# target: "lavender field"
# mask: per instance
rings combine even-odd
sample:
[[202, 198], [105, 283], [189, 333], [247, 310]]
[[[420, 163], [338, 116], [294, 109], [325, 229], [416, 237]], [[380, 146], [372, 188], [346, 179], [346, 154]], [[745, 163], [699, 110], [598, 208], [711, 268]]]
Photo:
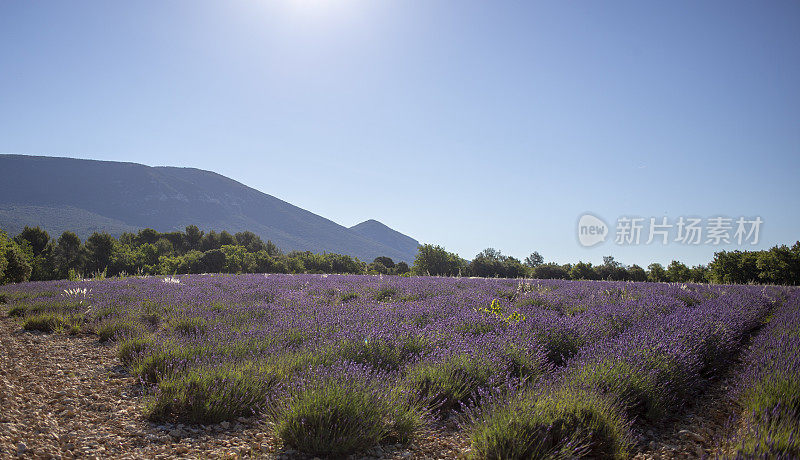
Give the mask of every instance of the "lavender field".
[[155, 421], [172, 420], [205, 425], [253, 415], [264, 418], [284, 444], [309, 455], [345, 455], [367, 451], [383, 444], [409, 444], [423, 431], [452, 429], [469, 440], [469, 455], [476, 458], [555, 458], [578, 457], [629, 458], [644, 450], [641, 433], [704, 394], [721, 377], [731, 381], [729, 412], [735, 426], [719, 447], [730, 456], [798, 456], [800, 418], [800, 290], [782, 287], [579, 281], [313, 275], [194, 275], [170, 278], [126, 278], [91, 281], [26, 283], [1, 288], [8, 315], [17, 318], [24, 329], [71, 334], [96, 334], [100, 341], [114, 341], [121, 361], [141, 380], [147, 401], [146, 416]]

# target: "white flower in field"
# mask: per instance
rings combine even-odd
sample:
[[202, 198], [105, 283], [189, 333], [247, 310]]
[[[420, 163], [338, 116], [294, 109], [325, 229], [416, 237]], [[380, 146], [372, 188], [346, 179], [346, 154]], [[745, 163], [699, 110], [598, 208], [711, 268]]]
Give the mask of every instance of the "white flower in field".
[[162, 281], [167, 284], [180, 284], [180, 280], [178, 278], [170, 277], [165, 277]]
[[72, 298], [87, 298], [91, 292], [91, 290], [87, 288], [75, 288], [71, 289], [65, 289], [62, 296]]

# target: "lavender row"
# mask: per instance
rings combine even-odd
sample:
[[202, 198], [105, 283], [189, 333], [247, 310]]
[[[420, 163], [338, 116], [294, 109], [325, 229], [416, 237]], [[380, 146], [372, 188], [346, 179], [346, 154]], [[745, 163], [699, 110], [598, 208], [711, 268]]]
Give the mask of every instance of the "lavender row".
[[666, 316], [645, 321], [618, 336], [597, 343], [582, 350], [566, 367], [562, 377], [570, 383], [593, 388], [616, 395], [627, 408], [630, 415], [655, 420], [680, 406], [689, 396], [702, 388], [708, 376], [719, 374], [739, 348], [745, 336], [757, 327], [773, 305], [773, 293], [750, 287], [727, 287], [720, 296], [692, 307], [681, 308]]
[[775, 458], [800, 458], [800, 291], [794, 291], [786, 302], [775, 311], [769, 322], [756, 337], [744, 357], [745, 368], [741, 375], [734, 394], [743, 410], [743, 429], [738, 439], [733, 441], [737, 456], [750, 458], [754, 457]]
[[691, 395], [702, 388], [705, 376], [719, 373], [736, 353], [747, 334], [756, 329], [784, 292], [780, 289], [739, 286], [718, 291], [718, 296], [696, 304], [689, 302], [669, 313], [643, 321], [620, 333], [583, 348], [550, 380], [471, 411], [470, 439], [479, 457], [498, 458], [572, 458], [576, 457], [627, 458], [631, 453], [631, 424], [640, 418], [656, 419], [677, 408]]

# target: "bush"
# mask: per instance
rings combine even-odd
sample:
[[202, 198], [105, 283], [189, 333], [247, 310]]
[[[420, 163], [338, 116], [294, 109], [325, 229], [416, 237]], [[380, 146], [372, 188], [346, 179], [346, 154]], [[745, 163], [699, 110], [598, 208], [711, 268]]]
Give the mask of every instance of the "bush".
[[548, 327], [536, 332], [536, 339], [543, 345], [546, 351], [548, 360], [552, 363], [559, 366], [563, 364], [569, 359], [576, 354], [579, 349], [584, 343], [584, 339], [578, 335], [575, 331], [559, 327]]
[[5, 257], [7, 261], [5, 272], [2, 278], [2, 282], [13, 283], [20, 283], [28, 280], [32, 272], [32, 268], [26, 256], [20, 248], [16, 244], [12, 244], [6, 251]]
[[341, 296], [339, 300], [343, 303], [346, 303], [359, 298], [359, 294], [354, 292], [349, 292], [351, 293], [346, 293]]
[[147, 409], [147, 417], [156, 420], [172, 417], [184, 418], [193, 423], [211, 424], [245, 415], [251, 415], [260, 409], [266, 399], [269, 390], [282, 376], [267, 364], [256, 362], [214, 368], [198, 368], [160, 381], [155, 395], [151, 400]]
[[390, 287], [386, 287], [381, 289], [376, 293], [375, 300], [380, 302], [390, 300], [397, 295], [397, 289]]
[[146, 355], [141, 355], [141, 359], [138, 359], [132, 371], [146, 382], [154, 383], [173, 375], [180, 371], [184, 371], [183, 365], [195, 362], [195, 359], [199, 357], [203, 354], [203, 350], [199, 347], [195, 346], [189, 347], [184, 347], [177, 345], [167, 345], [166, 347]]
[[528, 392], [506, 404], [496, 404], [485, 412], [477, 415], [470, 434], [473, 449], [479, 458], [506, 459], [569, 458], [585, 457], [598, 458], [627, 458], [630, 441], [629, 423], [613, 400], [593, 392], [572, 388], [564, 388], [553, 392]]
[[476, 392], [480, 389], [489, 387], [492, 379], [500, 370], [498, 365], [493, 363], [487, 358], [476, 358], [463, 354], [454, 356], [439, 362], [420, 362], [410, 370], [406, 380], [408, 386], [431, 410], [436, 411], [443, 415], [452, 410], [459, 409], [462, 403], [468, 403], [476, 396]]
[[[675, 400], [680, 399], [680, 393], [685, 390], [679, 375], [680, 369], [669, 369], [670, 363], [668, 359], [660, 359], [656, 355], [647, 360], [647, 366], [641, 363], [637, 366], [613, 358], [592, 364], [587, 364], [577, 367], [567, 380], [574, 385], [591, 388], [616, 395], [620, 402], [632, 416], [642, 416], [652, 421], [660, 419], [673, 404]], [[669, 384], [674, 377], [674, 385]]]
[[276, 434], [288, 445], [308, 454], [317, 455], [343, 456], [366, 449], [384, 442], [408, 442], [423, 424], [423, 412], [409, 403], [400, 393], [384, 388], [378, 379], [365, 377], [345, 378], [335, 378], [327, 377], [292, 391], [286, 401], [270, 415], [276, 426]]
[[554, 263], [549, 263], [545, 264], [541, 264], [533, 269], [533, 277], [539, 279], [569, 279], [570, 277], [569, 271], [564, 267]]
[[115, 339], [120, 336], [131, 336], [142, 329], [141, 325], [136, 323], [128, 317], [123, 319], [114, 321], [105, 321], [98, 326], [96, 332], [98, 334], [100, 343]]
[[540, 376], [549, 371], [552, 367], [548, 363], [542, 349], [528, 346], [517, 346], [510, 342], [502, 351], [502, 357], [508, 362], [509, 368], [509, 373], [512, 377], [530, 379]]
[[152, 337], [147, 336], [125, 338], [119, 343], [117, 353], [119, 359], [124, 365], [129, 366], [138, 361], [145, 351], [153, 345]]
[[380, 339], [368, 339], [361, 341], [347, 341], [341, 344], [338, 354], [345, 359], [353, 362], [367, 364], [377, 369], [396, 370], [413, 357], [417, 356], [430, 349], [432, 345], [423, 336], [407, 335], [390, 340]]
[[44, 313], [25, 318], [21, 327], [27, 331], [32, 331], [51, 332], [65, 329], [70, 323], [67, 319], [60, 315], [49, 313]]
[[183, 317], [175, 319], [171, 323], [172, 329], [183, 334], [202, 334], [207, 330], [208, 324], [204, 318], [196, 317]]

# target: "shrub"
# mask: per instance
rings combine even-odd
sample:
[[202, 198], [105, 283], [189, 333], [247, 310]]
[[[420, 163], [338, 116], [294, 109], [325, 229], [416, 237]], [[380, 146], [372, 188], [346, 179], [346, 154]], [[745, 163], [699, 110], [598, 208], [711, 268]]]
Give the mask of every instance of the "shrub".
[[112, 321], [105, 321], [98, 326], [96, 331], [99, 337], [99, 342], [104, 342], [115, 339], [120, 336], [131, 336], [142, 329], [141, 325], [135, 323], [129, 318], [125, 318]]
[[343, 358], [353, 362], [367, 364], [377, 369], [390, 370], [395, 370], [414, 356], [418, 356], [433, 347], [425, 337], [411, 334], [390, 340], [382, 339], [366, 339], [362, 341], [346, 341], [341, 344], [338, 353]]
[[25, 315], [26, 311], [25, 307], [22, 305], [15, 305], [9, 309], [8, 312], [8, 316], [11, 317], [21, 317]]
[[3, 274], [2, 282], [20, 283], [28, 280], [32, 272], [32, 268], [24, 252], [16, 244], [12, 244], [7, 250], [5, 256], [7, 260], [7, 265]]
[[794, 420], [783, 418], [771, 418], [771, 411], [764, 411], [757, 414], [753, 414], [755, 419], [762, 419], [762, 422], [751, 419], [746, 420], [745, 433], [736, 449], [737, 458], [768, 458], [785, 459], [800, 458], [800, 437], [798, 437], [798, 421], [800, 414], [794, 416]]
[[339, 300], [343, 303], [351, 302], [349, 301], [356, 300], [359, 296], [359, 294], [354, 292], [349, 292], [351, 293], [346, 293], [341, 296]]
[[509, 374], [513, 377], [530, 379], [541, 375], [549, 371], [553, 366], [548, 364], [546, 355], [542, 354], [543, 350], [532, 347], [523, 347], [517, 346], [512, 343], [505, 346], [502, 352], [502, 356], [508, 361]]
[[285, 443], [303, 452], [314, 455], [342, 456], [366, 449], [385, 441], [408, 442], [423, 423], [423, 412], [409, 403], [400, 393], [385, 388], [375, 378], [357, 377], [347, 378], [343, 376], [336, 378], [324, 378], [292, 391], [286, 401], [271, 414], [277, 434]]
[[478, 390], [489, 386], [493, 376], [500, 370], [500, 366], [483, 357], [476, 358], [465, 354], [461, 354], [436, 362], [423, 361], [417, 364], [410, 370], [406, 380], [409, 387], [429, 408], [443, 415], [452, 410], [459, 408], [462, 403], [468, 403], [475, 395]]
[[78, 300], [73, 300], [71, 301], [62, 302], [54, 301], [48, 301], [14, 305], [9, 312], [10, 316], [13, 309], [14, 313], [12, 316], [23, 316], [38, 315], [46, 313], [65, 315], [75, 314], [77, 310], [83, 306], [83, 302]]
[[613, 358], [579, 366], [569, 376], [568, 381], [575, 385], [587, 387], [614, 394], [631, 415], [644, 417], [650, 420], [660, 419], [686, 389], [682, 382], [677, 369], [670, 369], [668, 359], [661, 360], [657, 355], [636, 366]]
[[578, 335], [575, 331], [569, 329], [554, 327], [549, 327], [537, 331], [536, 336], [537, 340], [544, 346], [547, 354], [548, 361], [558, 366], [562, 365], [570, 358], [575, 355], [580, 348], [584, 343], [584, 339]]
[[196, 361], [195, 359], [203, 354], [203, 350], [199, 347], [195, 346], [191, 347], [185, 347], [173, 345], [168, 345], [160, 350], [156, 350], [148, 354], [142, 354], [135, 364], [132, 372], [147, 382], [154, 383], [172, 375], [177, 371], [182, 370], [185, 364]]
[[217, 422], [255, 413], [265, 402], [269, 390], [282, 376], [275, 368], [260, 362], [247, 363], [211, 368], [196, 368], [160, 381], [155, 395], [151, 400], [147, 409], [148, 417], [155, 420], [171, 417], [184, 418], [191, 422], [207, 424]]
[[138, 336], [136, 337], [129, 337], [124, 339], [119, 343], [117, 353], [118, 357], [123, 364], [129, 366], [137, 362], [144, 352], [146, 350], [152, 346], [153, 342], [152, 338], [148, 336]]
[[396, 296], [397, 292], [396, 288], [391, 287], [387, 287], [381, 289], [376, 293], [375, 300], [380, 302], [389, 300]]
[[26, 318], [23, 323], [23, 328], [28, 331], [34, 331], [51, 332], [65, 329], [70, 323], [67, 319], [60, 315], [47, 313], [39, 314]]
[[629, 423], [613, 400], [594, 392], [573, 388], [563, 388], [556, 391], [543, 393], [530, 391], [506, 404], [498, 403], [476, 416], [470, 434], [473, 449], [479, 458], [508, 459], [563, 458], [589, 457], [596, 458], [627, 458], [630, 441]]
[[186, 334], [203, 334], [207, 329], [208, 323], [204, 318], [196, 317], [183, 317], [175, 319], [171, 322], [171, 326], [175, 331]]
[[755, 338], [744, 359], [747, 364], [734, 391], [743, 410], [742, 419], [744, 428], [741, 432], [736, 450], [739, 457], [752, 458], [800, 458], [800, 362], [800, 317], [797, 310], [800, 305], [800, 293], [796, 292], [774, 311], [772, 319]]

